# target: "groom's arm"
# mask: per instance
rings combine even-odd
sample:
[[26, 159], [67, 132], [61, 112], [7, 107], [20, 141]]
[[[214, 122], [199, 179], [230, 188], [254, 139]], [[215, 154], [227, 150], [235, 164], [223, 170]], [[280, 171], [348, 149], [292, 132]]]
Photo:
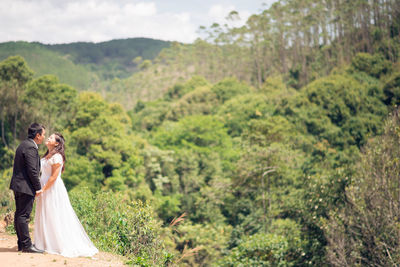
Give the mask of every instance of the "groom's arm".
[[38, 160], [38, 156], [36, 148], [32, 147], [30, 147], [25, 150], [25, 160], [27, 171], [28, 176], [35, 190], [35, 191], [39, 191], [41, 188], [41, 186], [39, 178], [39, 174], [40, 170], [38, 170], [38, 166], [37, 162]]

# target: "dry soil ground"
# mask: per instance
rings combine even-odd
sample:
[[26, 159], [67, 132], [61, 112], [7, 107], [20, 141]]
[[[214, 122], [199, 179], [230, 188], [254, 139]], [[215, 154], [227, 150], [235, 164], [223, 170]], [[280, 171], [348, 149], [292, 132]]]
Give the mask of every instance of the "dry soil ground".
[[86, 258], [82, 257], [76, 258], [67, 258], [59, 255], [23, 253], [17, 251], [17, 239], [15, 235], [10, 235], [4, 231], [4, 223], [0, 221], [0, 267], [29, 267], [33, 266], [40, 267], [80, 266], [85, 267], [91, 267], [124, 266], [124, 260], [119, 256], [104, 252], [100, 252], [92, 258]]

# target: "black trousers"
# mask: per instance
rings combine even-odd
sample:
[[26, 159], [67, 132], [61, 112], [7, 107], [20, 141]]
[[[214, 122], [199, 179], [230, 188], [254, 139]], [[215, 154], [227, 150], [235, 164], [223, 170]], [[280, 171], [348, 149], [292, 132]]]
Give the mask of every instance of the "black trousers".
[[29, 248], [32, 244], [31, 238], [30, 238], [28, 225], [33, 206], [34, 201], [35, 197], [24, 193], [14, 191], [15, 200], [16, 206], [16, 210], [14, 218], [14, 224], [15, 230], [17, 234], [18, 240], [18, 248]]

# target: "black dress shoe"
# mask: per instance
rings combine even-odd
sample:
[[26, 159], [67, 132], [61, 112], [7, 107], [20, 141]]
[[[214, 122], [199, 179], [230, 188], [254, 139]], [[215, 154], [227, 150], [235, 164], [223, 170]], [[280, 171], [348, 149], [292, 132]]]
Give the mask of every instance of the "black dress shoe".
[[36, 248], [34, 245], [31, 245], [31, 246], [27, 248], [24, 248], [23, 247], [22, 252], [27, 253], [44, 253], [44, 251]]

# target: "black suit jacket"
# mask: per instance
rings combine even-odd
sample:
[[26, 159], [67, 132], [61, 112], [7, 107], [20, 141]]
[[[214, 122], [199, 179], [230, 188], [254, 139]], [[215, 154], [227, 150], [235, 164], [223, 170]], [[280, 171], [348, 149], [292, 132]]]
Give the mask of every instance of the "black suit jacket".
[[41, 189], [41, 186], [39, 178], [40, 172], [40, 158], [36, 147], [32, 139], [28, 139], [21, 142], [16, 151], [15, 157], [14, 159], [13, 174], [10, 185], [10, 189], [33, 196], [35, 196], [36, 192]]

